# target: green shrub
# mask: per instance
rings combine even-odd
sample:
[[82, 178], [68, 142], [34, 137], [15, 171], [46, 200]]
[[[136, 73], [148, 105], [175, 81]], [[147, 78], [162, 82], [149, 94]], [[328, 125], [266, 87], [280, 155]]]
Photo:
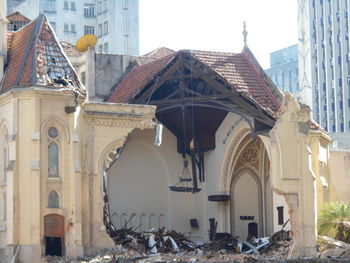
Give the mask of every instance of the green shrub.
[[350, 243], [350, 202], [338, 202], [326, 204], [321, 213], [318, 220], [318, 230], [320, 235], [326, 235], [345, 242]]

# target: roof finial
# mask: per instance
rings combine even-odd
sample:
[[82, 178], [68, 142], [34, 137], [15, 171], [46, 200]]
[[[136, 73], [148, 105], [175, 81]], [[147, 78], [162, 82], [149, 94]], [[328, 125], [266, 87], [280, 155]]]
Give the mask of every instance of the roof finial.
[[247, 47], [247, 37], [248, 33], [246, 29], [246, 23], [244, 20], [243, 25], [243, 29], [242, 33], [244, 38], [243, 41], [244, 39], [244, 47]]

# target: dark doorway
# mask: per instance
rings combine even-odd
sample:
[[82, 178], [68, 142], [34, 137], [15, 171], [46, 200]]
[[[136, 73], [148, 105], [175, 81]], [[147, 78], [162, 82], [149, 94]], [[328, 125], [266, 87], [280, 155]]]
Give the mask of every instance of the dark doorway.
[[62, 256], [62, 241], [60, 237], [45, 237], [45, 244], [46, 250], [45, 255], [58, 256]]
[[44, 231], [45, 251], [45, 255], [60, 256], [64, 256], [64, 219], [61, 215], [51, 214], [44, 217], [44, 222], [45, 226]]
[[258, 237], [258, 224], [254, 222], [250, 223], [248, 225], [248, 236], [251, 236]]

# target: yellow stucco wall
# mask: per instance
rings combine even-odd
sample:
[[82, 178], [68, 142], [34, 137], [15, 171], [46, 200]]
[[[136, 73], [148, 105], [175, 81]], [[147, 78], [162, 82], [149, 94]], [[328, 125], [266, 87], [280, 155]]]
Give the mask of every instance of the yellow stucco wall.
[[[65, 106], [73, 105], [74, 95], [70, 90], [61, 90], [38, 87], [29, 89], [14, 90], [0, 97], [0, 134], [6, 125], [7, 133], [6, 137], [2, 134], [1, 142], [6, 142], [9, 148], [8, 161], [11, 167], [6, 171], [7, 179], [0, 182], [0, 194], [6, 193], [6, 220], [0, 220], [0, 234], [1, 240], [0, 247], [21, 245], [20, 258], [24, 262], [39, 262], [40, 257], [44, 254], [44, 216], [51, 214], [56, 214], [64, 217], [64, 229], [65, 255], [77, 256], [92, 252], [96, 249], [113, 245], [103, 228], [101, 189], [103, 166], [108, 160], [107, 155], [116, 148], [122, 145], [127, 135], [135, 128], [152, 128], [155, 108], [151, 106], [125, 106], [113, 104], [85, 103], [81, 98], [79, 106], [75, 113], [65, 114]], [[59, 149], [59, 177], [55, 178], [48, 177], [48, 145], [52, 140], [48, 135], [49, 127], [55, 127], [59, 133], [55, 141]], [[48, 208], [48, 193], [53, 190], [57, 191], [59, 198], [59, 208]], [[0, 162], [4, 158], [0, 150]]]

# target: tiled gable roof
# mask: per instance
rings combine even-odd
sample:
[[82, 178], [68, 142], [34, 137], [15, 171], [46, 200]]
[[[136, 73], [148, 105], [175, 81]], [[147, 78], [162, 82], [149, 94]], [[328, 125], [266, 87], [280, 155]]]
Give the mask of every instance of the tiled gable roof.
[[160, 47], [142, 56], [147, 57], [157, 59], [165, 57], [174, 53], [175, 51], [165, 47]]
[[7, 19], [11, 22], [22, 22], [29, 23], [31, 20], [17, 11], [17, 12], [11, 14], [7, 16]]
[[68, 42], [64, 41], [60, 41], [60, 43], [65, 53], [69, 56], [71, 56], [78, 57], [83, 55], [83, 52], [78, 51], [78, 50], [75, 45], [72, 44]]
[[109, 99], [110, 102], [115, 102], [126, 103], [135, 94], [142, 88], [162, 69], [175, 57], [176, 53], [174, 53], [159, 59], [143, 65], [136, 67], [134, 67], [132, 71], [126, 76], [118, 86], [117, 89]]
[[41, 15], [38, 18], [13, 34], [11, 47], [9, 51], [8, 63], [2, 83], [1, 92], [5, 92], [14, 87], [27, 87], [35, 85], [49, 85], [53, 87], [57, 87], [68, 86], [78, 88], [82, 87], [69, 61], [65, 55], [52, 30], [45, 16]]
[[[209, 67], [224, 78], [224, 79], [236, 89], [241, 92], [245, 92], [263, 108], [276, 112], [280, 106], [279, 98], [271, 91], [270, 83], [268, 83], [260, 76], [259, 69], [257, 69], [253, 62], [250, 61], [251, 58], [245, 53], [231, 53], [191, 50], [187, 50], [184, 52], [189, 52], [193, 57]], [[152, 79], [158, 74], [162, 68], [174, 58], [177, 52], [173, 51], [172, 55], [164, 57], [147, 64], [134, 68], [123, 80], [118, 86], [109, 100], [111, 102], [115, 102], [126, 103]], [[156, 49], [155, 54], [158, 53]]]
[[245, 91], [255, 99], [259, 104], [261, 106], [265, 108], [269, 108], [273, 111], [277, 111], [280, 105], [269, 89], [269, 88], [259, 76], [255, 69], [246, 56], [242, 53], [229, 53], [221, 52], [199, 51], [189, 51], [202, 62], [210, 67], [226, 79], [229, 83], [233, 85], [240, 91]]

